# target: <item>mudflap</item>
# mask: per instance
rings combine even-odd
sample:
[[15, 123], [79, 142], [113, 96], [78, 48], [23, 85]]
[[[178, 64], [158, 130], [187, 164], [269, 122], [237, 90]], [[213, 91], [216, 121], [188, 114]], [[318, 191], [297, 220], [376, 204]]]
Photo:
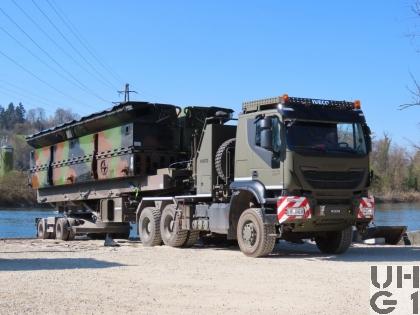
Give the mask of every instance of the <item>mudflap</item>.
[[374, 227], [370, 227], [360, 234], [362, 240], [380, 238], [384, 238], [386, 244], [393, 245], [397, 245], [407, 230], [407, 226], [376, 226]]

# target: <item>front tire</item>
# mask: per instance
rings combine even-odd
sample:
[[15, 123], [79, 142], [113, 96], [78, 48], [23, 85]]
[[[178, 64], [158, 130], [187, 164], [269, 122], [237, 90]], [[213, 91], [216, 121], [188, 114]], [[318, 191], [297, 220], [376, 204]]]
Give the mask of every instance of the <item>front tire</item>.
[[275, 225], [264, 225], [262, 213], [261, 209], [257, 208], [251, 208], [244, 211], [239, 218], [237, 229], [237, 238], [240, 249], [246, 256], [253, 257], [260, 257], [265, 256], [272, 252], [276, 242], [275, 229]]
[[160, 223], [161, 215], [159, 209], [152, 207], [147, 207], [142, 210], [138, 223], [139, 235], [143, 245], [148, 247], [161, 245], [162, 241], [160, 230]]
[[343, 230], [339, 231], [327, 232], [322, 234], [315, 237], [315, 241], [317, 246], [322, 253], [331, 254], [341, 254], [347, 251], [351, 244], [352, 240], [352, 234], [353, 234], [351, 225]]
[[184, 243], [183, 247], [191, 247], [197, 242], [200, 237], [200, 231], [192, 230], [194, 231], [188, 231], [188, 233], [185, 244]]
[[176, 205], [170, 204], [165, 207], [162, 213], [160, 225], [160, 229], [162, 238], [164, 244], [173, 247], [181, 247], [186, 243], [188, 235], [188, 230], [181, 230], [177, 223], [176, 216]]

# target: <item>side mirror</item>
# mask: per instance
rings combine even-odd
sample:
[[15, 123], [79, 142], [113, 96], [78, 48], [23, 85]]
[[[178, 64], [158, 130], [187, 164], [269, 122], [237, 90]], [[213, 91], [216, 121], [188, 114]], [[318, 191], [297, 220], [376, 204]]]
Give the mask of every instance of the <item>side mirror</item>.
[[271, 117], [265, 117], [260, 121], [261, 135], [261, 147], [267, 150], [272, 151], [273, 148], [272, 143], [272, 121]]
[[366, 145], [367, 149], [367, 152], [371, 152], [372, 150], [372, 146], [371, 131], [370, 127], [364, 123], [363, 128], [365, 136]]

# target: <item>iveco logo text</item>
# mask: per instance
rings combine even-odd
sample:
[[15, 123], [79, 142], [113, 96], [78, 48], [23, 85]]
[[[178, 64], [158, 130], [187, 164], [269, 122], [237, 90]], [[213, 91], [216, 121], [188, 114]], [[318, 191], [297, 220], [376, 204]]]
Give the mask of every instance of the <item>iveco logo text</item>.
[[329, 105], [330, 102], [327, 100], [316, 100], [315, 99], [311, 100], [312, 102], [312, 104], [317, 105]]

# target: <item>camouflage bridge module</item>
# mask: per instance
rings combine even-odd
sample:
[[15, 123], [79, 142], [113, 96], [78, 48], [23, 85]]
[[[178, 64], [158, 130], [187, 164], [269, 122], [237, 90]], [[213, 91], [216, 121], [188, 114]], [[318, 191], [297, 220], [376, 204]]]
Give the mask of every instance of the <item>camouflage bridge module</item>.
[[81, 118], [27, 137], [27, 141], [35, 149], [31, 154], [30, 183], [37, 192], [38, 202], [53, 204], [65, 217], [40, 218], [36, 220], [38, 237], [67, 240], [82, 234], [101, 236], [108, 233], [118, 237], [128, 237], [131, 223], [137, 223], [139, 235], [144, 246], [157, 246], [163, 244], [176, 247], [192, 246], [199, 237], [223, 237], [238, 241], [241, 251], [249, 256], [258, 257], [269, 254], [278, 239], [297, 241], [313, 238], [320, 250], [327, 253], [342, 253], [351, 245], [352, 226], [363, 232], [374, 217], [374, 199], [367, 194], [370, 183], [369, 156], [371, 144], [370, 131], [358, 101], [352, 102], [289, 97], [284, 96], [245, 102], [235, 125], [226, 123], [232, 120], [232, 110], [226, 108], [193, 106], [182, 109], [173, 105], [142, 102], [125, 102], [105, 111]]
[[[39, 189], [41, 193], [47, 187], [49, 192], [55, 186], [89, 183], [100, 180], [117, 179], [150, 175], [155, 175], [158, 169], [167, 167], [177, 161], [187, 160], [191, 152], [191, 144], [192, 128], [202, 128], [206, 115], [216, 112], [219, 108], [186, 108], [181, 115], [181, 108], [172, 105], [132, 102], [118, 105], [109, 110], [58, 126], [27, 137], [28, 143], [35, 148], [31, 155], [31, 184], [34, 189]], [[83, 190], [83, 185], [76, 186]], [[56, 195], [53, 201], [58, 201]], [[139, 189], [138, 185], [132, 189]]]

